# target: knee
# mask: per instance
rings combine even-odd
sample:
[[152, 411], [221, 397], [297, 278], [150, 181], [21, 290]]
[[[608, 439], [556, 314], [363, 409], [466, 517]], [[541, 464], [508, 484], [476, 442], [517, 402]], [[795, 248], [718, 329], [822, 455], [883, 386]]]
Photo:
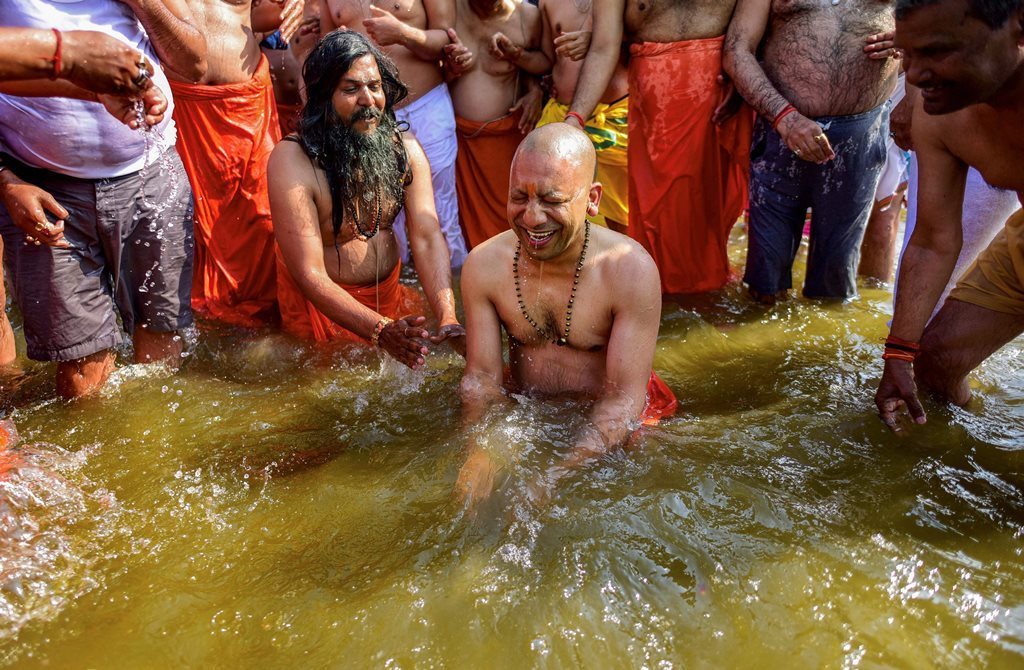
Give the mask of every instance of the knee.
[[921, 351], [915, 362], [915, 377], [921, 385], [955, 403], [963, 405], [969, 398], [969, 394], [965, 397], [965, 379], [970, 370], [965, 357], [953, 347], [938, 333], [933, 330], [928, 330], [921, 340]]

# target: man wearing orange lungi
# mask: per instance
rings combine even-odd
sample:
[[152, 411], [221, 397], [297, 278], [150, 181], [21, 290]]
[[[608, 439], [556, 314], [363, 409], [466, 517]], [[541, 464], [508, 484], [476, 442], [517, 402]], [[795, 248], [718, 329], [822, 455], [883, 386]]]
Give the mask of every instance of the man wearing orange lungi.
[[729, 232], [746, 204], [749, 149], [753, 119], [749, 109], [727, 114], [731, 89], [719, 82], [723, 38], [733, 12], [735, 0], [716, 3], [635, 3], [624, 0], [594, 0], [594, 34], [566, 122], [575, 125], [590, 116], [618, 63], [624, 31], [630, 43], [629, 82], [629, 235], [641, 243], [655, 259], [661, 276], [662, 292], [671, 295], [710, 291], [722, 287], [730, 278], [727, 250]]
[[527, 93], [520, 98], [520, 69], [513, 64], [492, 54], [488, 48], [492, 38], [499, 34], [526, 49], [539, 49], [541, 36], [541, 17], [537, 8], [520, 0], [459, 0], [454, 43], [446, 53], [449, 72], [458, 75], [449, 85], [455, 112], [458, 149], [456, 161], [456, 183], [462, 227], [469, 249], [507, 229], [506, 205], [511, 162], [525, 132], [534, 127], [540, 112], [540, 88], [532, 85]]
[[195, 273], [192, 291], [192, 307], [201, 316], [245, 327], [262, 326], [277, 319], [274, 244], [266, 182], [267, 161], [280, 133], [268, 64], [251, 29], [250, 2], [230, 3], [219, 0], [192, 0], [203, 7], [195, 13], [208, 42], [219, 47], [210, 51], [207, 73], [198, 83], [171, 78], [170, 82], [176, 103], [174, 117], [178, 127], [178, 148], [195, 194]]
[[[354, 31], [336, 30], [323, 37], [307, 58], [303, 77], [308, 100], [299, 121], [299, 133], [285, 137], [271, 156], [268, 178], [278, 252], [278, 289], [283, 329], [298, 337], [314, 341], [363, 340], [381, 348], [387, 355], [412, 368], [422, 367], [430, 345], [448, 339], [461, 352], [465, 332], [456, 317], [448, 248], [435, 211], [430, 165], [419, 142], [410, 133], [401, 131], [394, 111], [408, 93], [393, 62], [363, 35]], [[433, 335], [425, 329], [421, 308], [415, 292], [399, 283], [401, 266], [394, 226], [399, 211], [405, 211], [413, 262], [439, 327]]]

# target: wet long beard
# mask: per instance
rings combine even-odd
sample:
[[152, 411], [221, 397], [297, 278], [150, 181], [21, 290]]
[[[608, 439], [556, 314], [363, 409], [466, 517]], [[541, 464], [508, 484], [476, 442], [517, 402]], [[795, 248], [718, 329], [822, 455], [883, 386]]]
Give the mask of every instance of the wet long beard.
[[[380, 115], [378, 127], [373, 132], [362, 133], [340, 123], [328, 132], [321, 161], [328, 176], [336, 213], [343, 209], [351, 221], [356, 220], [357, 212], [356, 202], [361, 201], [360, 211], [373, 213], [376, 209], [376, 201], [378, 194], [384, 204], [385, 213], [390, 211], [393, 203], [401, 202], [405, 167], [401, 157], [404, 153], [395, 120], [389, 115]], [[335, 235], [340, 229], [342, 220], [337, 214], [334, 218]]]

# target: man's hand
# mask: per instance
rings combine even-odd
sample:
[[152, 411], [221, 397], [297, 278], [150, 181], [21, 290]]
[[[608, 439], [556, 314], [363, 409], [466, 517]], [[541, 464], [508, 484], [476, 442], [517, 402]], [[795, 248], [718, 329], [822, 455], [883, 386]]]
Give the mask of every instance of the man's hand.
[[406, 26], [399, 19], [389, 12], [371, 4], [370, 8], [372, 17], [362, 21], [368, 35], [380, 46], [404, 45], [406, 40], [405, 32]]
[[784, 117], [780, 123], [777, 130], [785, 143], [798, 157], [806, 161], [822, 164], [835, 158], [835, 154], [822, 128], [819, 124], [797, 112], [793, 112]]
[[718, 104], [715, 109], [711, 120], [716, 125], [720, 125], [735, 115], [738, 111], [743, 103], [743, 99], [736, 89], [733, 82], [726, 73], [722, 72], [718, 77], [717, 81], [722, 88]]
[[474, 54], [462, 43], [454, 28], [448, 28], [447, 33], [451, 43], [443, 47], [445, 68], [452, 77], [457, 77], [461, 76], [472, 69], [475, 64]]
[[440, 326], [436, 334], [430, 336], [430, 341], [434, 344], [439, 344], [447, 340], [451, 346], [458, 354], [464, 358], [466, 357], [466, 329], [460, 324], [456, 322]]
[[[304, 0], [284, 0], [284, 6], [282, 10], [282, 14], [281, 23], [278, 29], [283, 40], [288, 42], [296, 35], [303, 23]], [[317, 16], [317, 27], [319, 23], [319, 19]]]
[[[0, 179], [0, 199], [6, 208], [13, 223], [25, 232], [29, 243], [45, 244], [52, 247], [63, 248], [71, 247], [64, 237], [64, 220], [69, 213], [47, 192], [16, 177], [10, 170], [5, 170]], [[58, 220], [50, 224], [46, 217], [46, 211], [55, 216]]]
[[141, 93], [152, 85], [152, 81], [147, 77], [140, 86], [135, 83], [143, 69], [150, 77], [153, 73], [153, 66], [139, 51], [116, 39], [100, 32], [77, 30], [62, 33], [62, 54], [63, 60], [62, 77], [82, 88], [93, 92], [124, 95]]
[[426, 320], [424, 316], [411, 316], [388, 323], [381, 331], [378, 340], [378, 345], [391, 356], [412, 369], [419, 369], [425, 362], [424, 356], [429, 353], [429, 349], [423, 344], [429, 337], [429, 332], [422, 327]]
[[905, 405], [909, 411], [911, 416], [917, 424], [924, 424], [926, 420], [925, 412], [918, 397], [916, 384], [914, 380], [913, 367], [910, 362], [897, 359], [885, 360], [884, 372], [875, 397], [875, 402], [883, 422], [894, 432], [900, 432], [899, 410], [901, 405]]
[[458, 499], [463, 501], [467, 508], [473, 509], [490, 496], [493, 490], [496, 467], [485, 450], [481, 449], [474, 449], [460, 471], [457, 480], [454, 492]]
[[497, 32], [492, 37], [489, 44], [489, 52], [494, 58], [516, 64], [522, 56], [523, 52], [523, 48], [515, 43], [503, 33]]
[[873, 59], [882, 60], [890, 58], [899, 58], [899, 52], [894, 46], [895, 31], [890, 31], [868, 36], [865, 40], [865, 45], [862, 49], [869, 59]]
[[890, 133], [897, 145], [902, 149], [906, 151], [913, 151], [912, 127], [913, 105], [913, 98], [906, 94], [903, 99], [894, 107], [890, 115]]
[[584, 59], [590, 47], [592, 32], [588, 30], [579, 30], [581, 31], [563, 32], [553, 40], [556, 55], [560, 57], [567, 58], [574, 61], [579, 61]]
[[141, 99], [144, 111], [143, 122], [147, 129], [160, 123], [163, 119], [168, 105], [167, 100], [160, 88], [153, 85], [139, 98], [108, 95], [98, 95], [97, 99], [107, 110], [110, 114], [133, 130], [140, 128], [136, 103]]
[[521, 111], [521, 116], [518, 124], [518, 128], [523, 135], [527, 134], [535, 128], [543, 110], [543, 93], [539, 86], [530, 86], [526, 92], [521, 96], [509, 110], [509, 114], [514, 114]]

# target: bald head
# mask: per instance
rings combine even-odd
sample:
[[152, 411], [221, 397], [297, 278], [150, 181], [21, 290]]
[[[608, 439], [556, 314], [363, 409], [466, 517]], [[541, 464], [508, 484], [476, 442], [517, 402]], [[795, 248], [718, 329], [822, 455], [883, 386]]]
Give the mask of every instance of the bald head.
[[591, 182], [596, 176], [596, 152], [590, 139], [584, 132], [564, 123], [552, 123], [536, 129], [527, 135], [521, 143], [513, 160], [513, 171], [517, 162], [522, 160], [537, 161], [550, 165], [554, 169], [564, 169], [567, 165], [572, 167], [574, 176], [582, 181]]

